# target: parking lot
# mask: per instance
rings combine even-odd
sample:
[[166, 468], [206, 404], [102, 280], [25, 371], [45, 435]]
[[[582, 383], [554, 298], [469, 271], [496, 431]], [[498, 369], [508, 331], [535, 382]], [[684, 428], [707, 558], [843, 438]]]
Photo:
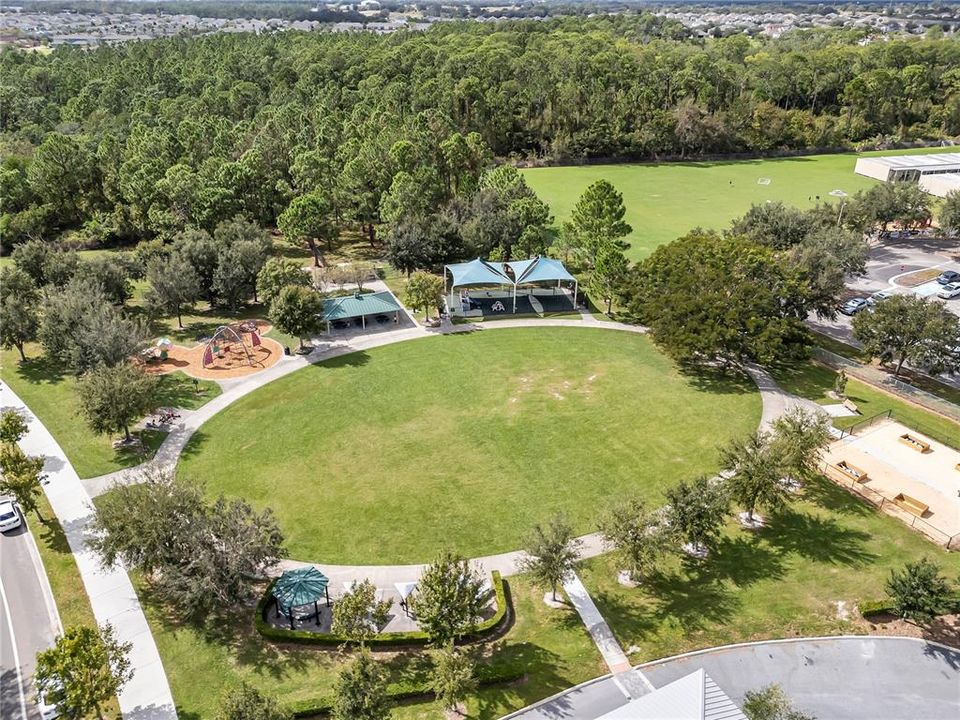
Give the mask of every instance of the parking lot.
[[[915, 273], [926, 270], [942, 272], [948, 270], [960, 271], [960, 240], [946, 241], [917, 237], [913, 238], [895, 238], [872, 242], [865, 275], [849, 283], [844, 300], [856, 297], [869, 298], [872, 294], [882, 291], [898, 294], [915, 294], [936, 299], [936, 293], [943, 288], [933, 279], [912, 287], [905, 285]], [[857, 345], [852, 336], [852, 317], [839, 313], [837, 318], [832, 320], [810, 316], [808, 323], [813, 329], [848, 344]], [[960, 317], [960, 297], [944, 301], [948, 309]]]

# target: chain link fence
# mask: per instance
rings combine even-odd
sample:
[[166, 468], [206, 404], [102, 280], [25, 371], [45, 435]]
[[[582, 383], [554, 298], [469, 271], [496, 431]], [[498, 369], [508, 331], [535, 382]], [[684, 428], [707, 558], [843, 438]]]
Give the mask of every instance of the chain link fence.
[[820, 347], [813, 347], [813, 358], [835, 369], [843, 368], [848, 375], [888, 391], [913, 402], [929, 410], [960, 422], [960, 406], [918, 388], [873, 367], [864, 365]]

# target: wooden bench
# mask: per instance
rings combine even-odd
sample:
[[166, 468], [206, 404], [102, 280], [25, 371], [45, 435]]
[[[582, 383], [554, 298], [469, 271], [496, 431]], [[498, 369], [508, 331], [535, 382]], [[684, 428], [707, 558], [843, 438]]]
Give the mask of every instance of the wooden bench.
[[860, 411], [855, 403], [848, 399], [845, 399], [842, 404], [844, 408], [845, 408], [851, 412], [859, 415]]
[[898, 440], [909, 447], [921, 453], [927, 453], [930, 449], [930, 445], [916, 437], [908, 433], [904, 433], [898, 437]]
[[916, 499], [902, 493], [894, 496], [894, 502], [903, 509], [918, 517], [922, 517], [930, 509], [927, 505]]
[[869, 478], [868, 474], [863, 470], [845, 461], [841, 461], [835, 466], [841, 473], [857, 482], [866, 482]]

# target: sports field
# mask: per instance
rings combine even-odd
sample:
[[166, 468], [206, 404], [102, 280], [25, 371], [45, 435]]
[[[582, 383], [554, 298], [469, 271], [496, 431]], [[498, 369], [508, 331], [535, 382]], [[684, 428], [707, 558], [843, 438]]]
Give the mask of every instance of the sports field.
[[[837, 190], [850, 194], [875, 184], [874, 180], [854, 174], [857, 153], [838, 154], [757, 160], [649, 164], [622, 164], [528, 169], [523, 171], [528, 183], [551, 207], [557, 225], [567, 219], [578, 198], [589, 185], [599, 179], [607, 179], [623, 194], [627, 220], [633, 227], [629, 257], [636, 261], [647, 256], [658, 246], [674, 239], [697, 227], [722, 229], [756, 203], [779, 201], [802, 208], [816, 205], [816, 197], [835, 203], [843, 199], [829, 194]], [[907, 151], [870, 152], [865, 155], [884, 155], [926, 152], [960, 152], [960, 148], [924, 148]]]
[[533, 524], [560, 510], [568, 513], [579, 532], [593, 532], [598, 514], [619, 494], [635, 488], [659, 504], [663, 489], [682, 479], [718, 470], [717, 445], [757, 428], [761, 402], [754, 386], [721, 379], [683, 377], [644, 335], [587, 328], [496, 329], [492, 331], [411, 341], [354, 354], [300, 370], [246, 396], [210, 420], [194, 436], [180, 464], [183, 475], [205, 481], [208, 491], [243, 497], [258, 507], [272, 507], [288, 540], [288, 555], [294, 559], [351, 564], [391, 564], [425, 562], [445, 547], [473, 557], [516, 549]]

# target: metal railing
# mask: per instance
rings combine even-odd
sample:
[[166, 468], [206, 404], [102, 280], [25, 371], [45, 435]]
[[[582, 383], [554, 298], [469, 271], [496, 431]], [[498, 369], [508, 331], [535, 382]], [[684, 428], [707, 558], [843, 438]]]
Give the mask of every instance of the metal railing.
[[814, 347], [812, 353], [813, 358], [833, 368], [843, 368], [849, 375], [869, 384], [880, 388], [911, 401], [927, 409], [958, 421], [960, 421], [960, 406], [945, 399], [923, 390], [879, 370], [842, 356], [820, 347]]
[[856, 434], [860, 431], [868, 428], [878, 423], [893, 417], [893, 411], [889, 408], [888, 410], [866, 418], [854, 424], [847, 428], [840, 430], [840, 439]]
[[824, 462], [821, 470], [822, 474], [847, 490], [864, 499], [879, 510], [898, 519], [937, 544], [942, 546], [949, 550], [960, 548], [960, 533], [951, 535], [920, 517], [903, 509], [896, 501], [866, 486], [862, 483], [852, 478], [834, 465]]

